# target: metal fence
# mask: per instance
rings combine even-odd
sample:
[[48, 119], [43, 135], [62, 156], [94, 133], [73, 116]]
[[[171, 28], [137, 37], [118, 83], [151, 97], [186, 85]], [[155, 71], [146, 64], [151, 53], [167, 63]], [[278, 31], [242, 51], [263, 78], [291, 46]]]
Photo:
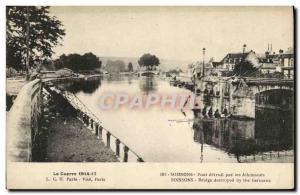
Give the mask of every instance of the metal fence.
[[126, 144], [110, 131], [104, 127], [100, 120], [76, 95], [70, 92], [63, 90], [61, 90], [54, 86], [53, 85], [50, 89], [60, 95], [64, 98], [75, 108], [77, 112], [77, 116], [95, 135], [100, 140], [109, 148], [114, 152], [120, 161], [125, 162], [144, 162], [143, 158], [139, 155]]

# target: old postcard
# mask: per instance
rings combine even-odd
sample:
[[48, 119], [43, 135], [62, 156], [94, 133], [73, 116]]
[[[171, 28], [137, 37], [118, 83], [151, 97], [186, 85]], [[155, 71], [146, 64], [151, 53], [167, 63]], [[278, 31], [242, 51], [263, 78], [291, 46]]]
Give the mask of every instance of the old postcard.
[[6, 6], [6, 103], [7, 125], [6, 133], [7, 157], [6, 175], [7, 189], [205, 189], [280, 189], [291, 190], [295, 188], [295, 103], [294, 10], [292, 6], [256, 7], [171, 7], [157, 6], [152, 7], [58, 6]]

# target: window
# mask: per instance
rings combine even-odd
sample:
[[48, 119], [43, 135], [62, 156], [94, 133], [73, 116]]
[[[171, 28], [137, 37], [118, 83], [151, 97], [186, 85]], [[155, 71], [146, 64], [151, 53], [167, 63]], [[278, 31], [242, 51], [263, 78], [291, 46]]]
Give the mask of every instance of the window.
[[290, 61], [290, 66], [293, 67], [294, 67], [294, 58], [291, 58]]
[[289, 65], [289, 58], [284, 58], [284, 67], [288, 67]]

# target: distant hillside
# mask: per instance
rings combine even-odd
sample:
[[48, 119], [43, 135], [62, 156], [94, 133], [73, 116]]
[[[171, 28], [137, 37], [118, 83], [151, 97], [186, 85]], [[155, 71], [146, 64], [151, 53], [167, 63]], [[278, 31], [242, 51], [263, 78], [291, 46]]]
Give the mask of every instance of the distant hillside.
[[[178, 67], [182, 69], [186, 69], [188, 64], [192, 63], [192, 61], [182, 61], [176, 60], [160, 59], [160, 66], [163, 70], [167, 70], [174, 69]], [[132, 62], [134, 70], [139, 66], [138, 63], [138, 58], [132, 57], [99, 57], [99, 58], [102, 62], [103, 67], [105, 67], [107, 63], [108, 60], [116, 61], [117, 60], [121, 60], [125, 62], [127, 68], [128, 63], [131, 62]]]

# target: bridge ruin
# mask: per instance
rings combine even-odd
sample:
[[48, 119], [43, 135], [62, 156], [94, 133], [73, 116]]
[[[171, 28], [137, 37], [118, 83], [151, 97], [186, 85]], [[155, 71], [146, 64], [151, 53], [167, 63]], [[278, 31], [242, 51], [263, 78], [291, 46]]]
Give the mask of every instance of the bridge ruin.
[[[276, 101], [281, 101], [280, 107], [285, 108], [283, 107], [290, 108], [290, 110], [293, 106], [294, 98], [294, 80], [291, 79], [249, 78], [234, 79], [230, 78], [205, 78], [196, 82], [195, 92], [199, 97], [199, 101], [200, 107], [204, 108], [207, 105], [211, 106], [213, 111], [217, 110], [222, 111], [225, 109], [233, 116], [243, 116], [251, 118], [255, 118], [255, 109], [259, 107], [261, 108], [263, 107], [268, 108], [266, 101], [270, 100], [269, 96], [275, 96], [280, 95], [281, 99]], [[270, 101], [268, 104], [270, 109]]]

